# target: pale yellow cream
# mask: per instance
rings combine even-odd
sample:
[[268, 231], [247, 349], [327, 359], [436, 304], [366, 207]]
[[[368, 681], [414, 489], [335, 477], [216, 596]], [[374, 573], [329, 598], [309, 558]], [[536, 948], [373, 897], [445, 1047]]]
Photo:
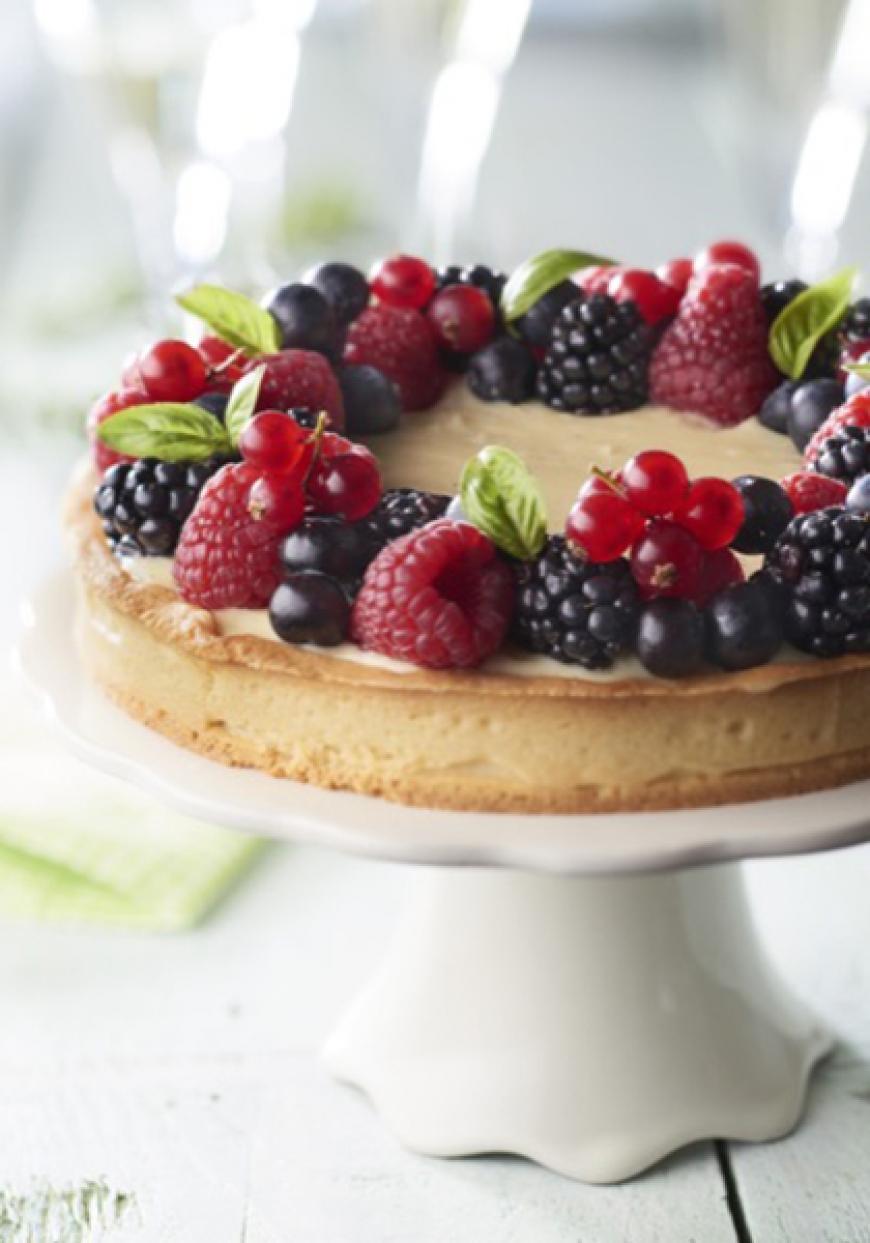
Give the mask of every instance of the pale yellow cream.
[[[578, 490], [593, 466], [615, 471], [633, 454], [645, 448], [669, 449], [683, 459], [691, 476], [714, 475], [729, 478], [746, 472], [777, 479], [799, 468], [801, 458], [788, 438], [770, 432], [752, 418], [735, 428], [722, 429], [698, 418], [651, 406], [615, 416], [587, 417], [560, 414], [536, 402], [517, 405], [479, 402], [459, 383], [436, 409], [404, 416], [400, 430], [369, 441], [380, 462], [385, 487], [412, 486], [454, 495], [463, 464], [487, 444], [501, 444], [518, 452], [542, 486], [551, 532], [561, 529]], [[483, 665], [484, 671], [526, 676], [614, 680], [649, 676], [634, 656], [623, 658], [613, 670], [591, 671], [578, 666], [563, 666], [546, 657], [501, 652]], [[277, 642], [265, 610], [227, 609], [215, 613], [223, 635], [251, 635]], [[170, 558], [126, 558], [122, 564], [138, 580], [174, 587]], [[363, 650], [349, 643], [317, 652], [401, 672], [413, 671], [414, 666]]]

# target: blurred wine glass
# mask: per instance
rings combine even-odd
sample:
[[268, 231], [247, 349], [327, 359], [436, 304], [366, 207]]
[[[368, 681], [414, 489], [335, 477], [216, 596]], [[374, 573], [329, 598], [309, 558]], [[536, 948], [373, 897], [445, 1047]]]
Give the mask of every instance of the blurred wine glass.
[[256, 278], [265, 265], [261, 249], [270, 233], [270, 221], [279, 211], [283, 188], [283, 130], [290, 113], [300, 54], [300, 34], [312, 16], [318, 0], [173, 0], [173, 4], [156, 4], [151, 0], [33, 0], [35, 18], [54, 63], [79, 81], [81, 89], [92, 93], [103, 117], [112, 172], [129, 208], [149, 304], [155, 313], [169, 285], [203, 274], [220, 259]]

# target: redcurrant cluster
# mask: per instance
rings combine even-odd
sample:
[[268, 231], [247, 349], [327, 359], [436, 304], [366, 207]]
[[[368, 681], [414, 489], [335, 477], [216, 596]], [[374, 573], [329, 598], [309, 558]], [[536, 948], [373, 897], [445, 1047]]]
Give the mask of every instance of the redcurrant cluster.
[[366, 516], [378, 504], [382, 489], [377, 459], [366, 447], [324, 430], [325, 416], [314, 430], [304, 427], [285, 411], [267, 410], [254, 415], [240, 435], [239, 450], [246, 462], [261, 472], [250, 489], [248, 504], [251, 514], [277, 528], [288, 532], [297, 526], [307, 511], [341, 517], [348, 521], [355, 521]]
[[378, 301], [384, 305], [413, 309], [424, 313], [441, 348], [449, 353], [471, 355], [490, 342], [496, 331], [496, 312], [491, 298], [484, 288], [468, 283], [448, 283], [438, 290], [436, 272], [424, 260], [414, 256], [398, 255], [382, 261], [373, 271], [370, 278], [371, 289]]
[[741, 564], [729, 547], [744, 522], [744, 503], [738, 490], [723, 478], [705, 477], [691, 480], [681, 459], [666, 451], [648, 450], [635, 455], [614, 475], [596, 472], [582, 487], [566, 523], [566, 537], [573, 548], [593, 562], [608, 563], [628, 552], [632, 575], [643, 598], [678, 597], [702, 605], [718, 591], [745, 580]]

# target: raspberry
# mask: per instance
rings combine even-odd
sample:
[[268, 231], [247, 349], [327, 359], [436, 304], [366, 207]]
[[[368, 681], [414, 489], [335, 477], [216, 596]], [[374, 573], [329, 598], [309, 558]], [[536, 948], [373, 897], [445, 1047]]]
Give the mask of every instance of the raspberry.
[[136, 405], [147, 404], [150, 400], [143, 392], [128, 388], [106, 393], [91, 407], [86, 420], [86, 429], [93, 463], [98, 472], [103, 473], [111, 466], [119, 462], [131, 462], [136, 459], [128, 455], [123, 455], [110, 448], [97, 438], [97, 429], [101, 423], [119, 411]]
[[324, 410], [329, 416], [331, 425], [339, 430], [344, 428], [344, 410], [340, 387], [334, 373], [326, 359], [320, 354], [309, 350], [290, 349], [258, 357], [245, 364], [245, 372], [262, 365], [266, 368], [261, 384], [257, 406], [258, 410], [277, 409], [286, 411], [296, 407], [306, 407], [315, 411]]
[[807, 464], [814, 463], [828, 439], [839, 434], [845, 427], [870, 428], [870, 390], [860, 392], [852, 397], [842, 405], [834, 409], [810, 439], [804, 451], [804, 459]]
[[493, 544], [471, 524], [440, 519], [389, 544], [369, 566], [352, 612], [351, 635], [361, 647], [429, 668], [473, 667], [499, 649], [510, 621], [514, 591], [514, 577], [507, 564], [498, 558]]
[[843, 506], [849, 488], [842, 480], [832, 478], [814, 471], [798, 471], [782, 479], [780, 485], [793, 505], [795, 514], [807, 513], [832, 506]]
[[343, 360], [350, 365], [366, 364], [377, 368], [397, 385], [404, 411], [421, 410], [435, 403], [443, 392], [447, 376], [440, 363], [435, 335], [424, 315], [411, 308], [379, 305], [367, 308], [349, 327]]
[[756, 279], [751, 273], [730, 263], [707, 267], [692, 279], [675, 320], [666, 330], [653, 354], [650, 370], [650, 394], [654, 401], [679, 409], [703, 414], [725, 426], [738, 424], [757, 412], [768, 393], [778, 384], [778, 376], [768, 353], [766, 319], [759, 298]]
[[280, 544], [288, 529], [265, 517], [258, 518], [251, 514], [248, 495], [261, 474], [248, 463], [228, 464], [207, 482], [192, 513], [183, 526], [173, 565], [174, 579], [183, 598], [193, 604], [210, 609], [232, 607], [253, 608], [266, 607], [282, 576], [279, 555]]
[[693, 262], [694, 270], [697, 273], [714, 265], [727, 264], [737, 266], [750, 274], [758, 286], [760, 278], [760, 265], [757, 257], [753, 251], [742, 242], [731, 240], [721, 240], [713, 243], [696, 255]]

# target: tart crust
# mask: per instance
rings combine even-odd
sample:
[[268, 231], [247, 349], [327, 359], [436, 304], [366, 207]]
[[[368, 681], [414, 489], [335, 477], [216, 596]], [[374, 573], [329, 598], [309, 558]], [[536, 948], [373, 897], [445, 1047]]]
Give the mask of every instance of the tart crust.
[[222, 636], [215, 615], [181, 601], [170, 588], [132, 580], [108, 550], [91, 506], [92, 474], [76, 479], [66, 501], [66, 525], [72, 545], [77, 589], [77, 639], [85, 667], [124, 711], [172, 740], [221, 763], [260, 769], [273, 775], [433, 808], [541, 813], [602, 812], [679, 808], [754, 800], [827, 788], [870, 776], [870, 656], [775, 663], [740, 673], [712, 673], [676, 682], [640, 677], [602, 681], [470, 671], [399, 673], [247, 635]]

